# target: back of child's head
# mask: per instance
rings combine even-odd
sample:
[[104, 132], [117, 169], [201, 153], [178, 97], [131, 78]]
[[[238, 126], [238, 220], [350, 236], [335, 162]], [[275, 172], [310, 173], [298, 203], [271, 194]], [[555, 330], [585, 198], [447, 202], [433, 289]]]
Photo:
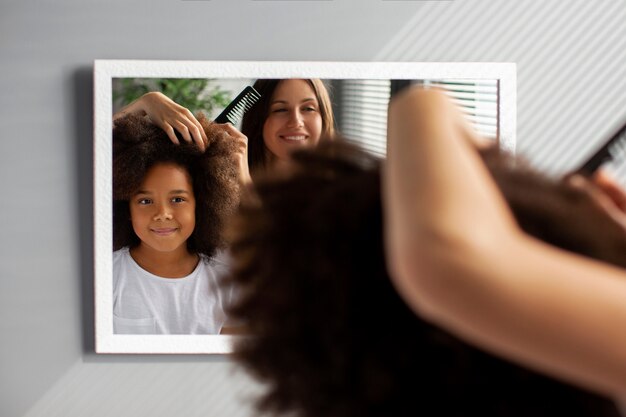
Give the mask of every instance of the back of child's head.
[[196, 202], [195, 219], [195, 229], [187, 241], [188, 251], [212, 256], [216, 249], [225, 246], [223, 231], [226, 220], [235, 210], [239, 200], [238, 170], [233, 158], [237, 149], [234, 140], [216, 125], [212, 124], [201, 116], [199, 120], [208, 138], [208, 143], [203, 153], [195, 144], [189, 143], [179, 137], [180, 144], [174, 144], [163, 130], [155, 125], [147, 118], [131, 114], [115, 121], [113, 132], [113, 198], [114, 202], [113, 225], [113, 250], [125, 247], [133, 247], [139, 244], [139, 239], [133, 230], [130, 220], [129, 200], [136, 193], [149, 170], [157, 164], [172, 164], [184, 168], [190, 175]]
[[[477, 349], [417, 317], [396, 293], [387, 274], [383, 248], [380, 182], [380, 161], [343, 142], [335, 141], [293, 155], [292, 175], [257, 180], [255, 193], [246, 197], [237, 216], [232, 236], [233, 278], [241, 297], [232, 312], [235, 317], [246, 321], [252, 336], [236, 344], [235, 358], [269, 387], [257, 404], [261, 410], [300, 416], [346, 417], [435, 415], [446, 416], [619, 416], [611, 401], [520, 367]], [[496, 172], [512, 169], [491, 155], [490, 164]], [[626, 250], [626, 238], [622, 235], [622, 248]], [[568, 231], [553, 229], [557, 236]]]

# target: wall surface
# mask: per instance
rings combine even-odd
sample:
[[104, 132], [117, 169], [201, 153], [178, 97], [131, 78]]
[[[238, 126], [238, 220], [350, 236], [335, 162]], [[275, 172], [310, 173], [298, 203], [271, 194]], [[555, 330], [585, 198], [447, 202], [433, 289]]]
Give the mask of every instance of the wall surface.
[[569, 0], [498, 2], [483, 0], [421, 1], [349, 0], [311, 1], [232, 0], [192, 1], [168, 0], [103, 1], [85, 0], [3, 0], [0, 8], [0, 188], [5, 193], [0, 200], [0, 416], [82, 416], [253, 416], [249, 398], [261, 388], [223, 356], [100, 356], [93, 354], [92, 157], [92, 66], [95, 59], [280, 60], [373, 61], [494, 61], [518, 63], [518, 151], [542, 168], [557, 174], [572, 167], [596, 146], [604, 135], [626, 115], [626, 0]]

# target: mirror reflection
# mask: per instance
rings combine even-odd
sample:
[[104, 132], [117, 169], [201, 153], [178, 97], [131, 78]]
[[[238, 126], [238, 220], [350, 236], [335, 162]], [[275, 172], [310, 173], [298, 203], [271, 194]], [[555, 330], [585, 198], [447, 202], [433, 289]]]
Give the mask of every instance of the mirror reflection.
[[[318, 101], [330, 100], [330, 107], [325, 103], [325, 116], [334, 122], [334, 128], [343, 136], [359, 144], [371, 152], [382, 156], [385, 155], [387, 106], [392, 95], [411, 85], [440, 88], [446, 91], [463, 110], [476, 129], [484, 136], [494, 139], [498, 136], [498, 79], [424, 79], [408, 80], [370, 79], [338, 79], [312, 80], [307, 80]], [[202, 112], [212, 121], [239, 92], [247, 86], [257, 83], [257, 89], [263, 89], [262, 100], [269, 100], [280, 80], [228, 79], [117, 78], [113, 80], [113, 111], [116, 115], [125, 106], [149, 92], [159, 91], [169, 99], [194, 113]], [[263, 104], [255, 106], [255, 116]], [[158, 110], [158, 99], [152, 105]], [[254, 119], [248, 111], [248, 120]], [[163, 112], [167, 103], [162, 103]], [[257, 115], [261, 120], [264, 115]], [[249, 128], [244, 133], [251, 133]], [[284, 91], [290, 89], [283, 86]], [[162, 116], [155, 114], [157, 118]]]
[[[316, 146], [339, 135], [377, 156], [385, 156], [387, 108], [391, 96], [412, 85], [444, 89], [463, 110], [467, 118], [482, 135], [495, 140], [498, 135], [498, 80], [446, 79], [390, 80], [386, 79], [210, 79], [175, 78], [114, 78], [113, 85], [113, 330], [113, 334], [222, 334], [245, 333], [245, 324], [228, 322], [227, 308], [235, 296], [232, 289], [220, 283], [230, 269], [221, 229], [237, 206], [240, 188], [253, 182], [255, 175], [286, 166], [293, 150]], [[228, 125], [211, 123], [238, 94], [251, 85], [255, 96], [237, 105]]]
[[[260, 182], [260, 176], [280, 170], [292, 150], [322, 145], [333, 134], [347, 139], [375, 156], [384, 158], [388, 99], [412, 83], [442, 87], [463, 108], [467, 118], [485, 135], [497, 141], [499, 148], [515, 152], [515, 125], [516, 79], [514, 63], [449, 63], [182, 61], [96, 60], [94, 67], [94, 148], [95, 344], [97, 353], [230, 353], [239, 333], [249, 334], [244, 323], [234, 322], [226, 307], [234, 300], [242, 300], [241, 294], [213, 285], [234, 268], [222, 237], [223, 219], [232, 219], [233, 207], [238, 207], [242, 190]], [[196, 272], [205, 279], [202, 287], [174, 291], [167, 289], [158, 297], [147, 288], [135, 288], [122, 282], [119, 261], [114, 268], [113, 251], [130, 262], [131, 270], [165, 283], [182, 283]], [[265, 91], [251, 106], [247, 102], [222, 123], [212, 123], [245, 88], [254, 86]], [[159, 240], [172, 239], [164, 253]], [[126, 134], [116, 128], [126, 125]], [[194, 210], [180, 208], [195, 204]]]

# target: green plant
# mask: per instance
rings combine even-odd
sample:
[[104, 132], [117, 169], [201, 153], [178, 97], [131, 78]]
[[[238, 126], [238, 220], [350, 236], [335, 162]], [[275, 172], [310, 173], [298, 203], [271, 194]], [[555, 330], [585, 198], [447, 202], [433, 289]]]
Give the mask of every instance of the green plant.
[[159, 91], [177, 103], [187, 108], [194, 113], [202, 111], [209, 116], [214, 110], [226, 107], [231, 100], [231, 93], [223, 89], [211, 79], [171, 78], [122, 78], [114, 80], [113, 86], [113, 100], [114, 108], [118, 109], [130, 103], [146, 93], [152, 91]]

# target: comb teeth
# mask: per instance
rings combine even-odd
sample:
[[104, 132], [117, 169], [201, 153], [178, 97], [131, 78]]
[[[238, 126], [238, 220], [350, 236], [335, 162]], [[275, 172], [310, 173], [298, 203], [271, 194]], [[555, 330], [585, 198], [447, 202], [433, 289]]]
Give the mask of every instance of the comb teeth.
[[216, 123], [224, 123], [228, 122], [235, 125], [243, 117], [244, 113], [248, 110], [260, 99], [261, 95], [251, 86], [247, 86], [222, 112], [215, 120]]
[[609, 148], [609, 152], [611, 156], [612, 159], [617, 159], [625, 154], [626, 154], [626, 135], [622, 134], [615, 142], [611, 144]]
[[626, 131], [626, 123], [624, 123], [620, 129], [578, 169], [573, 172], [586, 176], [590, 176], [603, 164], [617, 158], [620, 155], [624, 155], [626, 148], [626, 144], [624, 138]]

